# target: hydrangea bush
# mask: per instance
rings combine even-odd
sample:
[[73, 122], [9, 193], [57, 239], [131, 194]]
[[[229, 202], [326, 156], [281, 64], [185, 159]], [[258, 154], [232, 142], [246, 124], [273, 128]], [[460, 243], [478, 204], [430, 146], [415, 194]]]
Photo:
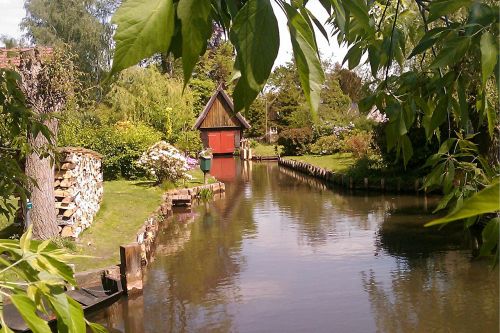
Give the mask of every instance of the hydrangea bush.
[[164, 141], [159, 141], [152, 146], [145, 152], [142, 155], [138, 162], [142, 166], [154, 176], [156, 177], [158, 184], [167, 181], [175, 182], [182, 179], [189, 179], [192, 177], [186, 172], [190, 170], [187, 158], [177, 149], [173, 146]]

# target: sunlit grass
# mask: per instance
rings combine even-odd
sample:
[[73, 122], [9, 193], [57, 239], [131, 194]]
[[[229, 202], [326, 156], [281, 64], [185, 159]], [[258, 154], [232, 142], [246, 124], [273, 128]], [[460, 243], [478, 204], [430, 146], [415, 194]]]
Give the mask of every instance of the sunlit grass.
[[295, 160], [305, 162], [331, 171], [340, 172], [346, 171], [350, 167], [357, 161], [350, 153], [337, 153], [339, 154], [325, 155], [311, 155], [295, 156], [285, 157], [285, 159]]
[[[76, 254], [92, 256], [94, 258], [76, 258], [74, 262], [78, 271], [110, 266], [119, 263], [119, 246], [135, 241], [136, 233], [150, 214], [160, 205], [162, 194], [167, 190], [175, 188], [192, 187], [204, 184], [202, 170], [196, 169], [189, 172], [194, 179], [187, 181], [180, 181], [175, 184], [165, 183], [161, 186], [155, 186], [153, 181], [128, 181], [124, 180], [108, 181], [104, 183], [104, 195], [101, 207], [91, 227], [84, 231], [76, 242]], [[214, 177], [209, 177], [207, 182], [211, 183], [215, 182]]]
[[[257, 143], [256, 147], [252, 148], [252, 154], [255, 156], [274, 156], [276, 155], [275, 146], [277, 145], [267, 144]], [[278, 150], [280, 154], [281, 152], [281, 146], [278, 146]]]

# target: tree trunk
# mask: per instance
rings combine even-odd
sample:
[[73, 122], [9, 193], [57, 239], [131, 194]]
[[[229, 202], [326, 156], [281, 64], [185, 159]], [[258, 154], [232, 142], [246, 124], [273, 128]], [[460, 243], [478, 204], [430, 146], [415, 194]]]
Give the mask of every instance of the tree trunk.
[[[29, 144], [34, 150], [26, 159], [25, 173], [29, 177], [36, 180], [36, 184], [29, 185], [30, 199], [32, 203], [32, 208], [29, 212], [30, 223], [33, 227], [33, 238], [38, 239], [47, 239], [56, 237], [59, 233], [56, 217], [57, 213], [55, 208], [54, 183], [54, 172], [53, 153], [46, 157], [40, 157], [38, 150], [45, 150], [50, 142], [40, 133], [35, 137], [30, 135], [29, 140]], [[45, 125], [50, 129], [52, 133], [57, 133], [57, 120], [53, 119], [45, 122]]]

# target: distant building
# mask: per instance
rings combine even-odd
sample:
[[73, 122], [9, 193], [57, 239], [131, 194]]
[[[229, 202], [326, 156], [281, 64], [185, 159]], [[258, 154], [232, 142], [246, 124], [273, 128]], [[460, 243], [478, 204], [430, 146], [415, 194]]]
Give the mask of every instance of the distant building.
[[214, 154], [232, 154], [236, 149], [240, 147], [240, 141], [243, 135], [243, 130], [251, 127], [245, 118], [239, 113], [234, 113], [234, 106], [231, 99], [220, 85], [214, 93], [197, 119], [194, 128], [200, 131], [200, 136], [205, 148], [211, 148]]
[[8, 48], [4, 48], [0, 47], [0, 68], [5, 68], [14, 69], [19, 66], [22, 53], [29, 51], [35, 50], [35, 52], [39, 52], [43, 58], [48, 57], [53, 53], [53, 49], [50, 47], [26, 47]]

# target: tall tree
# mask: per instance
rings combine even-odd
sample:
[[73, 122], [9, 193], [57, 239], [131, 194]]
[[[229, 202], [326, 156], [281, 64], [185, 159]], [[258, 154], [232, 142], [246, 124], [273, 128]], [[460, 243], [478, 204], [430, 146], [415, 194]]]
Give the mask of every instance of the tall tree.
[[334, 72], [336, 79], [337, 79], [344, 94], [348, 95], [352, 102], [357, 103], [364, 97], [363, 86], [362, 78], [353, 71], [342, 67], [337, 63], [334, 68]]
[[69, 46], [71, 52], [77, 55], [75, 62], [80, 70], [88, 75], [91, 83], [96, 84], [102, 78], [103, 72], [110, 69], [112, 54], [112, 38], [113, 28], [109, 21], [110, 16], [115, 10], [119, 2], [118, 0], [25, 0], [26, 17], [22, 20], [21, 26], [25, 31], [28, 41], [39, 46], [59, 47], [64, 45]]
[[25, 173], [28, 178], [33, 180], [27, 188], [33, 207], [30, 211], [30, 221], [33, 226], [33, 236], [38, 239], [47, 239], [56, 237], [59, 233], [54, 204], [54, 155], [52, 147], [56, 144], [58, 121], [55, 115], [64, 109], [66, 101], [74, 86], [72, 64], [67, 58], [57, 51], [51, 54], [42, 54], [39, 49], [33, 49], [21, 53], [20, 58], [19, 72], [21, 76], [21, 88], [26, 98], [26, 103], [40, 120], [44, 126], [46, 133], [29, 131], [27, 143], [31, 150], [26, 157], [25, 166]]

